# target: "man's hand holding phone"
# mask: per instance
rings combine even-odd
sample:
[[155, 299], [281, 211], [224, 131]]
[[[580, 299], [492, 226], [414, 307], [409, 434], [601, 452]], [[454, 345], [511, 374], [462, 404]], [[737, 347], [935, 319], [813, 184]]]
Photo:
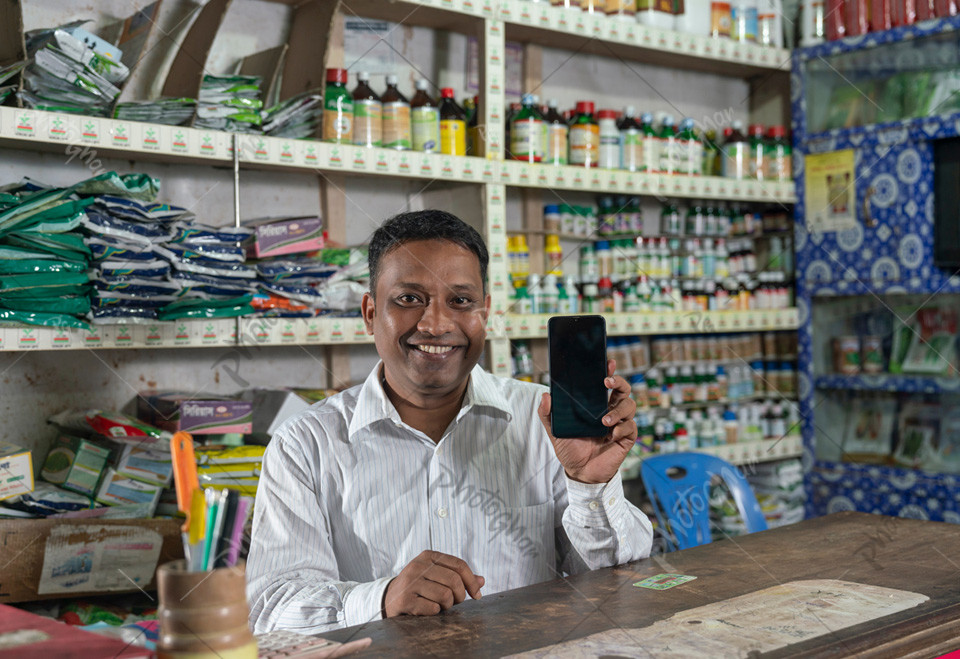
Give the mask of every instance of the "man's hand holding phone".
[[611, 359], [607, 361], [607, 375], [603, 385], [612, 392], [609, 401], [609, 410], [602, 420], [603, 425], [611, 429], [605, 437], [567, 438], [556, 438], [551, 429], [551, 397], [549, 393], [543, 393], [538, 410], [538, 414], [553, 445], [558, 459], [563, 466], [568, 477], [575, 481], [594, 484], [607, 482], [615, 476], [628, 452], [637, 439], [637, 428], [634, 418], [637, 406], [630, 396], [631, 389], [629, 384], [623, 377], [615, 375], [615, 361]]

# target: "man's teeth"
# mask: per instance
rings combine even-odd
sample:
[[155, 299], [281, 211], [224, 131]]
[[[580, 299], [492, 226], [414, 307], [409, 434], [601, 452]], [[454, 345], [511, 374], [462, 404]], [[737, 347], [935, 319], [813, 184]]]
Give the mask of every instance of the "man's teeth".
[[442, 354], [450, 351], [454, 348], [450, 346], [419, 345], [416, 347], [421, 351], [432, 354]]

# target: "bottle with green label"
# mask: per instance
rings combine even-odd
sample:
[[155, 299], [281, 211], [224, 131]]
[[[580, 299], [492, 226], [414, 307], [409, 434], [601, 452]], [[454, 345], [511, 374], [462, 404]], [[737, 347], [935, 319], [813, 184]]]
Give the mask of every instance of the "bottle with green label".
[[411, 110], [412, 136], [413, 150], [425, 152], [440, 152], [440, 119], [439, 108], [426, 91], [428, 83], [425, 79], [421, 79], [416, 82], [416, 92], [410, 102]]
[[544, 121], [539, 109], [538, 96], [531, 94], [523, 94], [522, 99], [522, 108], [513, 118], [511, 122], [510, 153], [512, 159], [535, 163], [541, 162], [544, 156], [543, 133]]
[[369, 73], [360, 71], [357, 75], [358, 83], [352, 94], [354, 110], [353, 144], [363, 146], [381, 146], [382, 142], [383, 107], [380, 98], [369, 86]]
[[643, 133], [640, 126], [635, 117], [635, 107], [627, 106], [624, 111], [623, 117], [618, 124], [620, 139], [621, 169], [633, 172], [643, 171], [644, 164], [643, 157]]
[[382, 96], [383, 110], [383, 145], [389, 148], [400, 150], [408, 150], [412, 147], [411, 130], [411, 111], [410, 104], [397, 87], [397, 75], [386, 75], [387, 88]]
[[348, 78], [347, 69], [335, 68], [329, 68], [326, 72], [326, 88], [324, 94], [324, 107], [322, 133], [324, 141], [342, 144], [351, 144], [353, 140], [353, 98], [346, 86]]
[[666, 174], [673, 174], [678, 173], [677, 141], [677, 134], [674, 117], [669, 115], [663, 117], [661, 128], [657, 136], [659, 144], [659, 172]]
[[716, 130], [707, 130], [704, 136], [703, 144], [702, 167], [701, 171], [704, 176], [719, 176], [720, 172], [716, 169], [716, 164], [718, 160], [719, 148], [717, 145], [717, 139]]
[[640, 122], [641, 126], [643, 149], [643, 167], [641, 171], [652, 172], [659, 172], [659, 141], [655, 130], [653, 124], [654, 119], [652, 113], [643, 113]]
[[702, 175], [703, 146], [696, 132], [694, 121], [689, 118], [684, 118], [680, 125], [681, 130], [678, 136], [680, 159], [679, 173], [697, 176]]

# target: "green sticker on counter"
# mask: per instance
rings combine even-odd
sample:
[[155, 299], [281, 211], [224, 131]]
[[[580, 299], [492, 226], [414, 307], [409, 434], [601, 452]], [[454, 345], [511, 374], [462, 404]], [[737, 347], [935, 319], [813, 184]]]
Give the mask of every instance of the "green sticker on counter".
[[687, 575], [665, 573], [653, 576], [633, 584], [634, 586], [639, 587], [657, 590], [665, 590], [687, 582], [696, 579], [696, 577]]

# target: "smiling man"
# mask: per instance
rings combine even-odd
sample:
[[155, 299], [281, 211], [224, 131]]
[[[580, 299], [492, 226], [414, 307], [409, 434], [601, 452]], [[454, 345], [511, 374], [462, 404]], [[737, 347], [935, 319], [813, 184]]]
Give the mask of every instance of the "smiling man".
[[549, 432], [550, 398], [543, 386], [492, 376], [477, 365], [483, 349], [490, 299], [486, 290], [487, 250], [478, 232], [447, 212], [432, 210], [398, 214], [375, 232], [369, 248], [370, 292], [363, 297], [362, 313], [381, 360], [364, 383], [325, 400], [286, 422], [275, 434], [266, 453], [257, 496], [247, 575], [251, 622], [257, 634], [279, 628], [314, 633], [403, 614], [434, 615], [465, 600], [582, 571], [631, 561], [650, 555], [652, 532], [648, 518], [625, 499], [618, 469], [637, 436], [629, 385], [608, 363], [610, 407], [603, 423], [611, 429], [603, 439], [557, 439]]

